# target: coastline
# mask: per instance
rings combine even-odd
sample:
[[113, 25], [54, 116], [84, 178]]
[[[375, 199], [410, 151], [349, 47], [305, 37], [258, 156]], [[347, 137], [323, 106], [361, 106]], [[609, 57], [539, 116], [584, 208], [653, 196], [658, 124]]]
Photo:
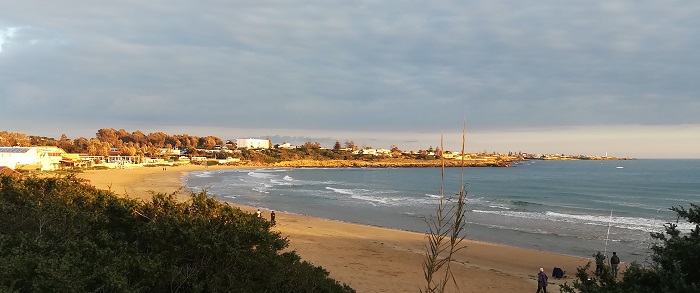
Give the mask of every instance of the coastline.
[[[323, 267], [337, 280], [348, 284], [359, 292], [416, 292], [424, 284], [422, 265], [425, 234], [329, 220], [293, 214], [277, 213], [277, 225], [273, 229], [289, 239], [289, 250], [295, 250], [304, 260]], [[541, 266], [550, 275], [553, 267], [561, 267], [571, 276], [575, 275], [576, 267], [587, 264], [587, 259], [489, 243], [465, 240], [467, 248], [457, 255], [457, 264], [453, 268], [459, 288], [464, 292], [530, 292], [536, 288], [536, 274]], [[181, 178], [192, 171], [250, 168], [251, 166], [205, 166], [189, 165], [163, 168], [157, 167], [105, 170], [90, 170], [77, 176], [89, 180], [94, 187], [110, 190], [119, 195], [142, 200], [149, 200], [152, 192], [175, 193], [182, 189]], [[572, 277], [562, 280], [549, 279], [553, 290], [566, 281], [572, 282]], [[177, 199], [185, 200], [187, 192], [181, 190]], [[237, 206], [243, 210], [251, 212], [256, 208]], [[263, 216], [269, 218], [269, 211], [264, 209]]]

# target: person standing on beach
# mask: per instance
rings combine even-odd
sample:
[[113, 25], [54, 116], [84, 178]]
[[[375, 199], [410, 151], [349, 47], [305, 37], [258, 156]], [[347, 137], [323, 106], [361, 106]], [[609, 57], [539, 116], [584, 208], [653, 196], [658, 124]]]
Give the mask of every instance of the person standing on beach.
[[258, 218], [261, 218], [262, 216], [260, 209], [257, 209], [256, 214]]
[[596, 266], [595, 274], [598, 275], [602, 274], [604, 266], [605, 257], [599, 250], [595, 256]]
[[271, 224], [274, 225], [276, 224], [275, 218], [276, 216], [274, 211], [271, 211], [270, 217], [271, 221]]
[[613, 255], [610, 260], [611, 269], [611, 273], [616, 279], [618, 268], [618, 266], [620, 262], [620, 260], [616, 253], [617, 252], [613, 252]]
[[540, 272], [538, 274], [538, 288], [536, 292], [537, 293], [544, 292], [542, 293], [547, 293], [546, 286], [547, 288], [548, 282], [548, 278], [543, 268], [540, 268]]

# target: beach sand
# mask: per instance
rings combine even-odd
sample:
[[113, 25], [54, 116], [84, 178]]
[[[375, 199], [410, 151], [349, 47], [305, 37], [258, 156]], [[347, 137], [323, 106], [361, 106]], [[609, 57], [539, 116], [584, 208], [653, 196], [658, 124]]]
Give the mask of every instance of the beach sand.
[[[277, 224], [273, 229], [289, 239], [289, 250], [295, 250], [304, 260], [326, 269], [334, 279], [348, 284], [359, 292], [418, 292], [424, 285], [422, 264], [426, 239], [424, 234], [334, 221], [277, 212]], [[590, 260], [586, 259], [475, 241], [466, 241], [466, 248], [458, 254], [452, 268], [461, 292], [533, 292], [537, 289], [536, 276], [541, 266], [549, 276], [555, 266], [564, 269], [569, 277], [564, 279], [550, 279], [549, 291], [558, 292], [558, 285], [567, 282], [571, 283], [577, 267], [585, 265]], [[148, 200], [153, 192], [172, 193], [181, 189], [181, 178], [191, 171], [236, 168], [225, 166], [189, 166], [170, 167], [144, 167], [131, 169], [91, 170], [78, 174], [98, 188], [110, 190], [119, 195], [132, 198]], [[239, 207], [245, 211], [254, 212], [254, 207]], [[179, 199], [186, 199], [186, 191], [181, 191]], [[269, 210], [263, 210], [263, 216], [269, 219]], [[453, 287], [447, 292], [458, 292]]]

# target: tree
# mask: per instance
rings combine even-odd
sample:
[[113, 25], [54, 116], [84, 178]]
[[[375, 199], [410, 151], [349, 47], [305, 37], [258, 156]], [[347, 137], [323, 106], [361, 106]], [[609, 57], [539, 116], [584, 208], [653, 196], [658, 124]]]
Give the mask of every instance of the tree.
[[[652, 257], [648, 266], [643, 266], [635, 262], [631, 264], [629, 268], [623, 272], [622, 280], [616, 280], [608, 273], [604, 273], [598, 276], [592, 276], [587, 273], [591, 263], [584, 267], [578, 268], [575, 280], [572, 285], [567, 284], [561, 285], [561, 291], [569, 293], [579, 292], [584, 293], [641, 292], [639, 293], [664, 292], [678, 293], [685, 292], [700, 292], [700, 205], [691, 203], [688, 210], [682, 207], [671, 207], [670, 210], [675, 211], [679, 217], [675, 223], [664, 224], [664, 233], [651, 233], [651, 237], [660, 242], [652, 246]], [[681, 218], [696, 226], [687, 233], [678, 230], [678, 223]], [[609, 272], [607, 266], [604, 271]]]
[[116, 144], [119, 139], [119, 137], [117, 133], [114, 129], [108, 128], [103, 128], [98, 130], [96, 134], [96, 138], [101, 141], [110, 143], [112, 145], [116, 145]]
[[26, 147], [31, 145], [31, 138], [24, 133], [12, 132], [2, 131], [4, 132], [0, 132], [0, 146], [19, 146]]
[[398, 157], [401, 156], [402, 152], [396, 145], [392, 145], [390, 148], [391, 155], [394, 157]]
[[87, 147], [87, 151], [89, 155], [98, 156], [107, 156], [111, 146], [108, 142], [101, 142], [100, 140], [96, 139], [91, 139], [88, 143]]
[[136, 131], [132, 133], [131, 137], [134, 142], [138, 144], [138, 146], [145, 146], [148, 142], [148, 137], [139, 130], [136, 130]]
[[151, 144], [155, 147], [160, 148], [164, 148], [165, 146], [165, 142], [168, 135], [162, 132], [154, 132], [156, 133], [151, 133], [147, 135], [148, 141]]
[[311, 142], [309, 139], [308, 141], [304, 143], [301, 147], [301, 148], [310, 150], [311, 149], [320, 149], [321, 147], [320, 143], [318, 142]]
[[338, 151], [342, 148], [340, 143], [337, 139], [334, 145], [333, 150]]
[[57, 146], [64, 150], [65, 151], [71, 153], [77, 152], [79, 151], [75, 149], [74, 145], [74, 141], [71, 140], [67, 138], [66, 134], [62, 134], [60, 139], [58, 142]]
[[353, 140], [346, 140], [345, 143], [345, 148], [353, 150], [356, 150], [357, 148], [357, 147], [354, 142]]

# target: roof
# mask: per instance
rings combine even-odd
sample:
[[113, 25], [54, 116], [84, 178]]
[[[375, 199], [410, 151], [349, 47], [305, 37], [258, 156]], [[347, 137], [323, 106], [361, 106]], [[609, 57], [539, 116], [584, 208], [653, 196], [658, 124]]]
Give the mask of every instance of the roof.
[[27, 147], [0, 147], [0, 153], [25, 153], [29, 151], [31, 149]]
[[5, 175], [12, 175], [16, 173], [13, 169], [6, 166], [0, 166], [0, 174]]

